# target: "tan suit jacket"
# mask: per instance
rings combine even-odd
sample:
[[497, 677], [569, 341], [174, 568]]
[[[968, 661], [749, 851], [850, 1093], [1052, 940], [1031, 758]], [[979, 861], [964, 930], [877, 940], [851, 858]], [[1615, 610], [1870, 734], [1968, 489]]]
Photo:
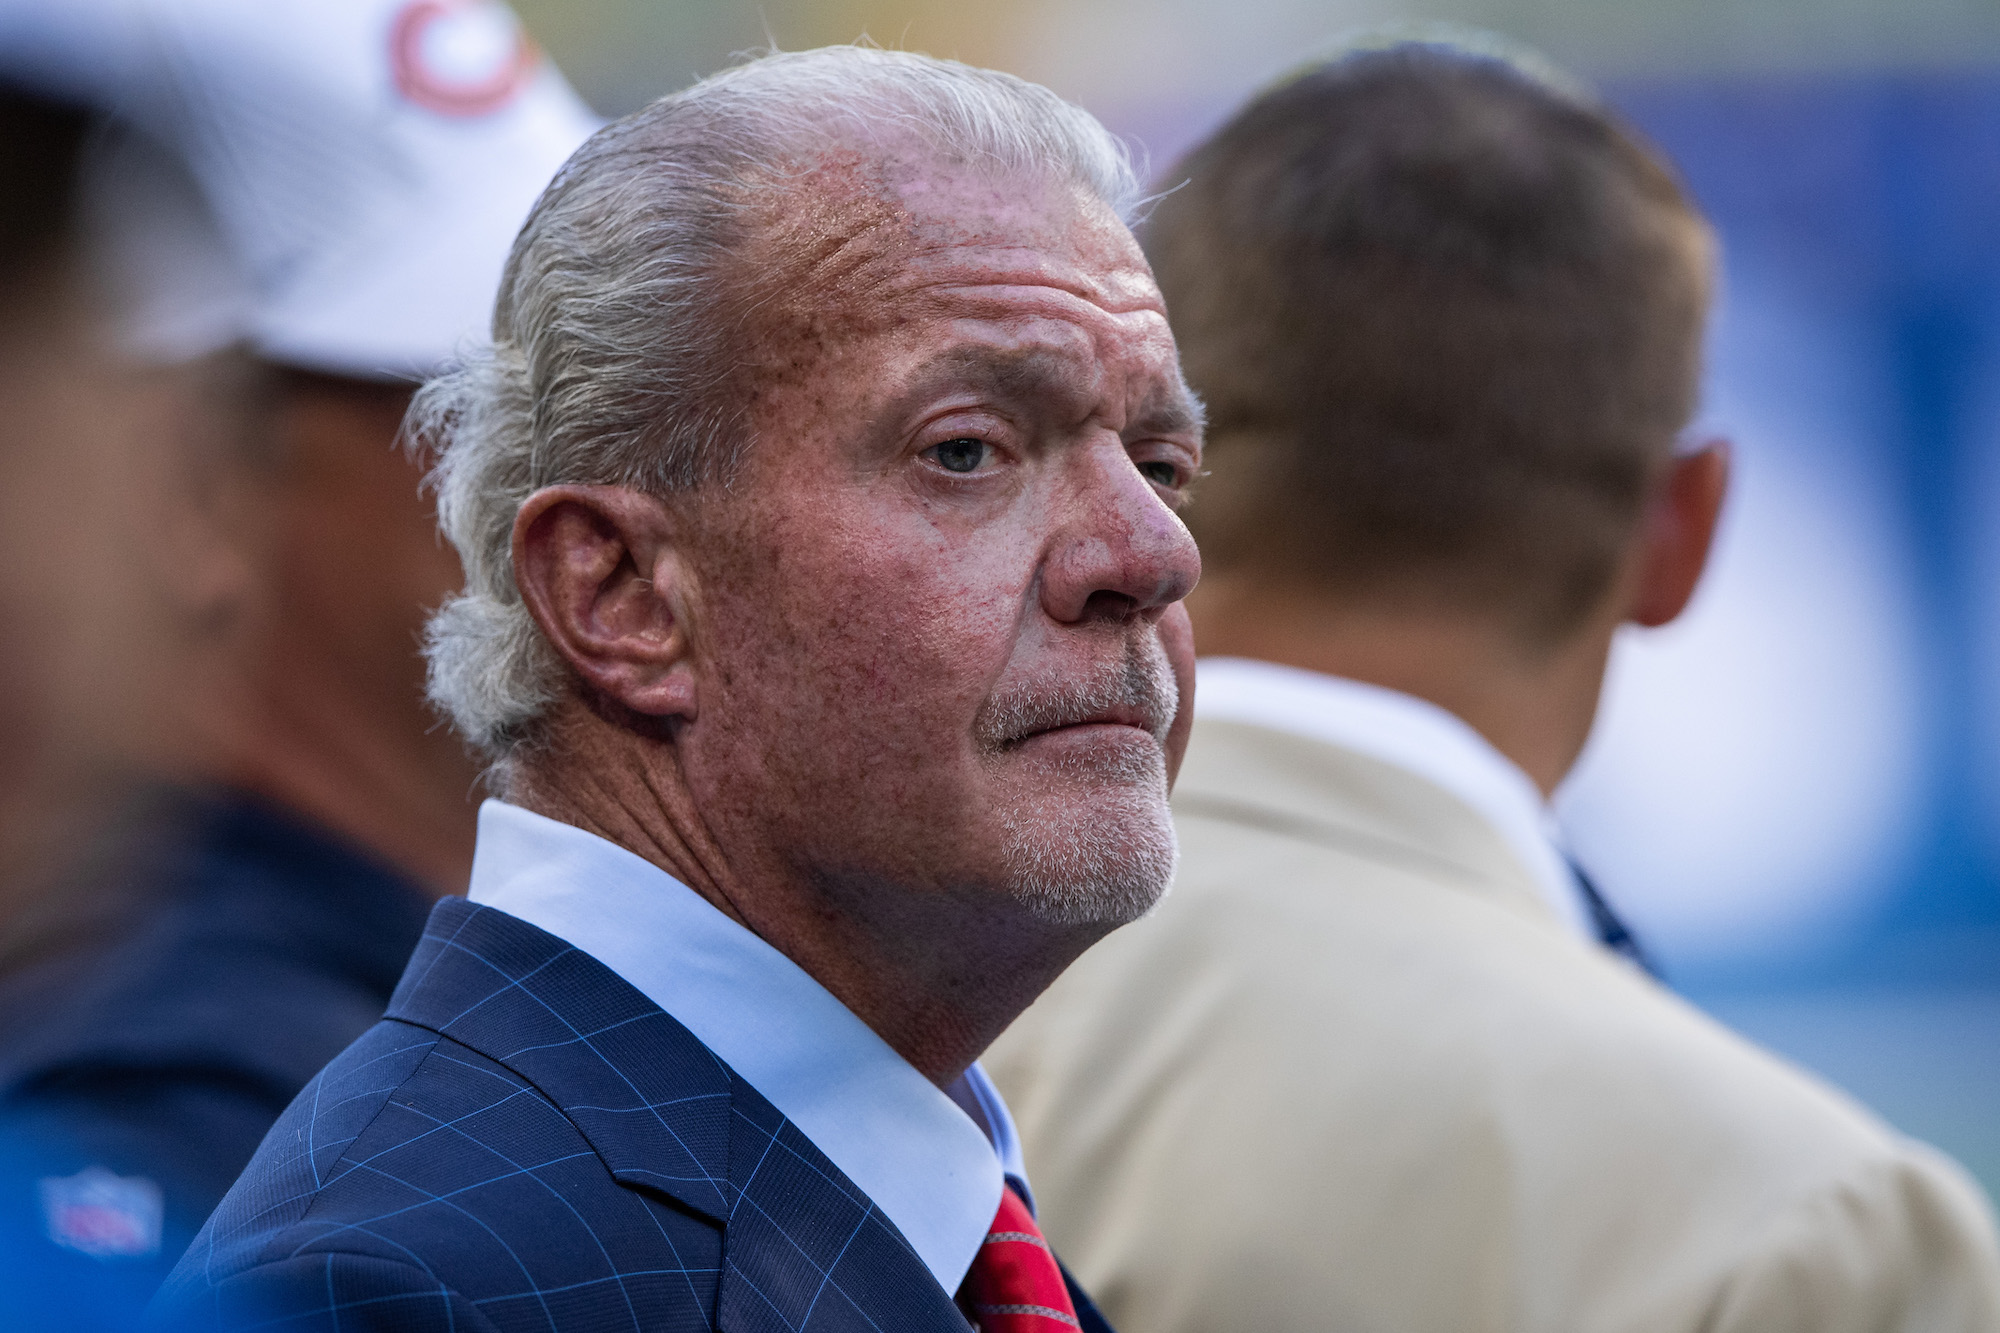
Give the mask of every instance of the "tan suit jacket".
[[1662, 1333], [1692, 1331], [2000, 1330], [2000, 1255], [1984, 1197], [1948, 1159], [1891, 1131], [1837, 1093], [1731, 1034], [1624, 963], [1560, 927], [1501, 838], [1454, 797], [1416, 776], [1355, 753], [1253, 726], [1198, 723], [1174, 802], [1184, 857], [1176, 889], [1156, 914], [1097, 945], [1006, 1034], [985, 1060], [1016, 1114], [1047, 1234], [1122, 1333], [1375, 1333]]

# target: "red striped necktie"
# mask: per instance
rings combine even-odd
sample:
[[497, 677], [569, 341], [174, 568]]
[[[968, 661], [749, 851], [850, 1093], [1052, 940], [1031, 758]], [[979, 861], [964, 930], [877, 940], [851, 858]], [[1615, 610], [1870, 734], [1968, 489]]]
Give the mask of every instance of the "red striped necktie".
[[1080, 1327], [1062, 1272], [1024, 1202], [1011, 1186], [1004, 1186], [998, 1212], [960, 1290], [959, 1303], [980, 1333], [1070, 1333]]

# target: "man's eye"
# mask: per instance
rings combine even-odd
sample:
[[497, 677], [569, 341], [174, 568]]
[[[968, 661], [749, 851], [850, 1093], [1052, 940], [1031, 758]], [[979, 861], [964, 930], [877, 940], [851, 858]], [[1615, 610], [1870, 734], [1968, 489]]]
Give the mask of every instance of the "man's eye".
[[955, 473], [969, 473], [975, 471], [986, 458], [990, 447], [986, 442], [971, 438], [961, 438], [947, 441], [931, 447], [924, 452], [946, 470]]
[[1174, 463], [1163, 461], [1149, 461], [1138, 464], [1140, 472], [1150, 481], [1164, 487], [1173, 488], [1178, 486], [1180, 475], [1178, 467]]

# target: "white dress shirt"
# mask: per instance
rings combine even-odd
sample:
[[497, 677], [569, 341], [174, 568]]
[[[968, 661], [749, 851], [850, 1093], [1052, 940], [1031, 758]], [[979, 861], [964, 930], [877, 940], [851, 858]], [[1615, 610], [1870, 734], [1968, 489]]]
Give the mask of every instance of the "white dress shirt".
[[959, 1287], [998, 1210], [1005, 1175], [1026, 1181], [1014, 1125], [1004, 1102], [977, 1063], [947, 1092], [939, 1090], [797, 964], [664, 871], [606, 839], [509, 804], [488, 800], [482, 806], [468, 898], [530, 923], [595, 957], [683, 1025], [785, 1115], [887, 1215], [948, 1293]]
[[1243, 658], [1209, 657], [1197, 662], [1196, 716], [1205, 720], [1246, 723], [1336, 745], [1406, 770], [1451, 793], [1481, 816], [1507, 843], [1556, 917], [1579, 936], [1596, 943], [1599, 939], [1590, 911], [1556, 836], [1553, 816], [1535, 783], [1473, 727], [1441, 706], [1399, 691], [1298, 668]]

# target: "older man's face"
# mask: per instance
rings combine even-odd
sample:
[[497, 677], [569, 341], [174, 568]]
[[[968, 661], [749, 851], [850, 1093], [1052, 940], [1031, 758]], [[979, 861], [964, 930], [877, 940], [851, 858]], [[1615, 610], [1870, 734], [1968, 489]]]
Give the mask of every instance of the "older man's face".
[[1167, 887], [1174, 853], [1166, 802], [1172, 725], [1192, 689], [1191, 643], [1180, 602], [1199, 575], [1198, 553], [1174, 510], [1200, 463], [1199, 415], [1183, 387], [1161, 301], [1137, 244], [1106, 208], [1077, 191], [1013, 179], [903, 171], [888, 191], [836, 163], [821, 170], [745, 265], [768, 265], [746, 363], [753, 365], [750, 450], [727, 498], [705, 507], [688, 611], [702, 680], [698, 719], [684, 734], [683, 763], [709, 820], [754, 827], [804, 874], [836, 890], [889, 882], [943, 894], [1007, 894], [1051, 922], [1116, 924], [1143, 912]]

